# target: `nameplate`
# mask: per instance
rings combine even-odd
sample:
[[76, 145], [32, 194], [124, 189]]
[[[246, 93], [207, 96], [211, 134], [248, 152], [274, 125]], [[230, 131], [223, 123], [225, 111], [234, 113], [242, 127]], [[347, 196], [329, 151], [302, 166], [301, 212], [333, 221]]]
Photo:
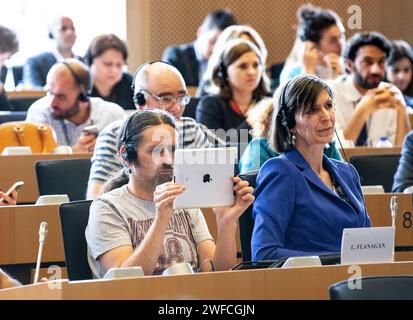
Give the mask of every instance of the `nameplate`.
[[347, 228], [343, 230], [341, 252], [341, 264], [346, 264], [388, 262], [393, 262], [394, 258], [394, 249], [395, 227], [375, 227], [373, 228]]

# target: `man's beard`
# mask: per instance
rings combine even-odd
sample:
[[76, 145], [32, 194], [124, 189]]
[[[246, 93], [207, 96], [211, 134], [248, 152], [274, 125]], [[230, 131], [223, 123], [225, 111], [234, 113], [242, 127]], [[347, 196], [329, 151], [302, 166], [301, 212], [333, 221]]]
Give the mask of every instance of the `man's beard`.
[[[377, 88], [382, 80], [382, 76], [381, 76], [378, 74], [370, 75], [366, 77], [363, 78], [356, 68], [354, 70], [354, 78], [356, 83], [362, 88], [367, 90]], [[381, 77], [380, 78], [380, 80], [374, 81], [369, 81], [369, 78], [373, 76]]]
[[[173, 180], [173, 166], [168, 164], [164, 164], [160, 167], [159, 167], [153, 181], [154, 181], [154, 188], [158, 187], [157, 186], [167, 182], [169, 182]], [[161, 172], [164, 171], [167, 170], [171, 172]]]
[[59, 111], [59, 113], [58, 114], [54, 113], [54, 111], [52, 107], [51, 109], [52, 117], [59, 120], [68, 119], [69, 119], [79, 113], [80, 107], [79, 101], [75, 101], [77, 102], [69, 109], [65, 111]]

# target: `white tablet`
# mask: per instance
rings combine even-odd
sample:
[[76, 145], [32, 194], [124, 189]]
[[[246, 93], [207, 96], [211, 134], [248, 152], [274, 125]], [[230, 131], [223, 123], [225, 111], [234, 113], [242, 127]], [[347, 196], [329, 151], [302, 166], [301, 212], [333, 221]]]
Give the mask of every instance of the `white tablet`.
[[228, 206], [232, 206], [234, 203], [233, 183], [232, 179], [237, 159], [237, 148], [205, 148], [203, 149], [178, 149], [175, 151], [174, 170], [174, 181], [179, 184], [185, 185], [186, 189], [183, 193], [176, 198], [174, 202], [174, 209], [198, 208]]

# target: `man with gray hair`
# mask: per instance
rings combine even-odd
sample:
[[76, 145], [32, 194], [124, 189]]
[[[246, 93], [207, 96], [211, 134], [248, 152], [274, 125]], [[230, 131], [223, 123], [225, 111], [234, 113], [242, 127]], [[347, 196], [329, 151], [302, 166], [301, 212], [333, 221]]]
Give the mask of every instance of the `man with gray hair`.
[[[194, 119], [182, 116], [185, 107], [189, 102], [189, 98], [184, 80], [179, 71], [173, 66], [168, 63], [161, 61], [155, 61], [144, 64], [136, 71], [133, 84], [135, 105], [137, 109], [142, 109], [151, 108], [162, 109], [173, 115], [177, 121], [177, 128], [179, 135], [179, 148], [194, 148], [211, 147], [210, 143], [198, 124]], [[88, 184], [87, 198], [92, 199], [100, 195], [101, 189], [106, 181], [108, 181], [112, 174], [124, 168], [120, 159], [116, 156], [117, 152], [116, 145], [123, 121], [116, 121], [105, 128], [98, 136], [92, 161], [91, 171]]]

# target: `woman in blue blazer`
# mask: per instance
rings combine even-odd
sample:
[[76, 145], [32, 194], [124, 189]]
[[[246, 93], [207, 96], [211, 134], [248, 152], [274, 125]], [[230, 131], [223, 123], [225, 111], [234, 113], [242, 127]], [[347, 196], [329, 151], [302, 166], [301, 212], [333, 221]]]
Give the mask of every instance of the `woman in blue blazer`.
[[334, 134], [335, 115], [332, 91], [324, 81], [314, 76], [305, 75], [293, 78], [281, 89], [272, 123], [269, 143], [281, 156], [267, 161], [262, 167], [257, 178], [256, 199], [253, 209], [253, 216], [255, 221], [252, 239], [252, 252], [253, 260], [265, 260], [293, 256], [303, 256], [337, 252], [341, 249], [342, 232], [344, 228], [367, 227], [371, 226], [370, 220], [365, 208], [358, 175], [354, 167], [347, 163], [327, 158], [323, 153], [324, 145], [332, 141]]

